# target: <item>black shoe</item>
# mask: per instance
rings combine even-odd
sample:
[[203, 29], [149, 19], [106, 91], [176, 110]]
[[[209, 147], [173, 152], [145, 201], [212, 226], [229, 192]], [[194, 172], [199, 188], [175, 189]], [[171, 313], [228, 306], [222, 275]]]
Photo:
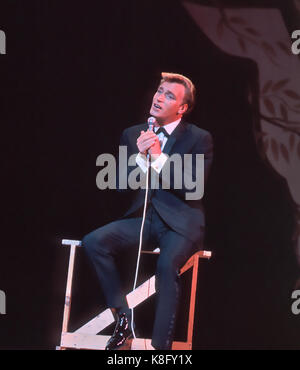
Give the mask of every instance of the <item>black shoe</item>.
[[126, 314], [125, 313], [121, 313], [120, 315], [119, 313], [118, 321], [115, 328], [114, 332], [112, 336], [107, 343], [105, 350], [114, 350], [118, 349], [125, 344], [126, 340], [132, 336], [132, 331], [130, 325], [130, 321]]

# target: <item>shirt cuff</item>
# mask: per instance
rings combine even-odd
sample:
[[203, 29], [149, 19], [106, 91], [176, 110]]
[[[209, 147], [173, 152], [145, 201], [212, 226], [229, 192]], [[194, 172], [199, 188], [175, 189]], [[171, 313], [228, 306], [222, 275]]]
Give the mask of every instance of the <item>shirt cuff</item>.
[[140, 153], [138, 153], [136, 157], [136, 164], [141, 168], [144, 173], [148, 172], [147, 171], [147, 163], [146, 156], [145, 156]]
[[168, 157], [165, 153], [161, 153], [159, 157], [154, 161], [151, 163], [151, 167], [159, 174], [161, 171], [164, 165], [168, 158]]

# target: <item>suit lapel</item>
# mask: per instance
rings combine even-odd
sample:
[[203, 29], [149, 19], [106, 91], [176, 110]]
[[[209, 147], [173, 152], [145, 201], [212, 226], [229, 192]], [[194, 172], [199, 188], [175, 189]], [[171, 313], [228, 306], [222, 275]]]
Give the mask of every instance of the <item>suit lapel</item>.
[[175, 143], [182, 138], [182, 137], [186, 131], [187, 124], [184, 122], [180, 122], [168, 139], [165, 146], [163, 150], [164, 153], [169, 155]]

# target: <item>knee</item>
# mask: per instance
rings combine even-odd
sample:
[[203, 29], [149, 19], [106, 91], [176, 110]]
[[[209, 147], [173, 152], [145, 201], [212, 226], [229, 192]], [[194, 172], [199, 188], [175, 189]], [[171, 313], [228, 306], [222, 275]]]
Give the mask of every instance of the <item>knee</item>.
[[94, 253], [97, 248], [98, 244], [98, 242], [93, 232], [91, 232], [83, 237], [81, 243], [85, 252], [89, 255]]
[[179, 270], [180, 266], [179, 266], [177, 261], [173, 258], [160, 258], [158, 261], [156, 271], [156, 275], [158, 278], [162, 276], [168, 276], [177, 277], [178, 275]]
[[95, 230], [84, 236], [81, 241], [83, 248], [88, 255], [103, 254], [105, 254], [109, 253], [110, 239], [110, 233], [108, 228], [106, 227], [102, 227], [100, 228]]

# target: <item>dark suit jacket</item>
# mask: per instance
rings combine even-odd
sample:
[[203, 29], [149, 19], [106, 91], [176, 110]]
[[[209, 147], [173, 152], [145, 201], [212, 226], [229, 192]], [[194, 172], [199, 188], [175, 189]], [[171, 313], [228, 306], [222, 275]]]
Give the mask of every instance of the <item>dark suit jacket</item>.
[[[159, 189], [149, 190], [149, 200], [154, 208], [170, 228], [183, 235], [195, 242], [199, 240], [205, 224], [205, 219], [203, 205], [201, 199], [195, 200], [186, 200], [185, 196], [188, 191], [193, 192], [193, 190], [186, 189], [182, 180], [183, 186], [181, 189], [174, 189], [174, 168], [170, 165], [170, 189], [164, 189], [160, 185]], [[213, 156], [213, 143], [212, 138], [209, 132], [194, 125], [181, 121], [169, 137], [164, 148], [163, 152], [170, 155], [177, 153], [182, 157], [183, 164], [183, 154], [192, 154], [192, 174], [194, 181], [196, 178], [196, 154], [204, 154], [204, 173], [206, 181]], [[127, 145], [127, 154], [128, 158], [133, 154], [138, 153], [136, 142], [142, 130], [146, 131], [148, 128], [147, 122], [146, 124], [135, 125], [124, 130], [121, 138], [120, 145]], [[145, 194], [145, 189], [135, 190], [136, 196], [130, 208], [123, 217], [129, 217], [143, 209]], [[136, 166], [127, 168], [127, 177], [128, 175]]]

